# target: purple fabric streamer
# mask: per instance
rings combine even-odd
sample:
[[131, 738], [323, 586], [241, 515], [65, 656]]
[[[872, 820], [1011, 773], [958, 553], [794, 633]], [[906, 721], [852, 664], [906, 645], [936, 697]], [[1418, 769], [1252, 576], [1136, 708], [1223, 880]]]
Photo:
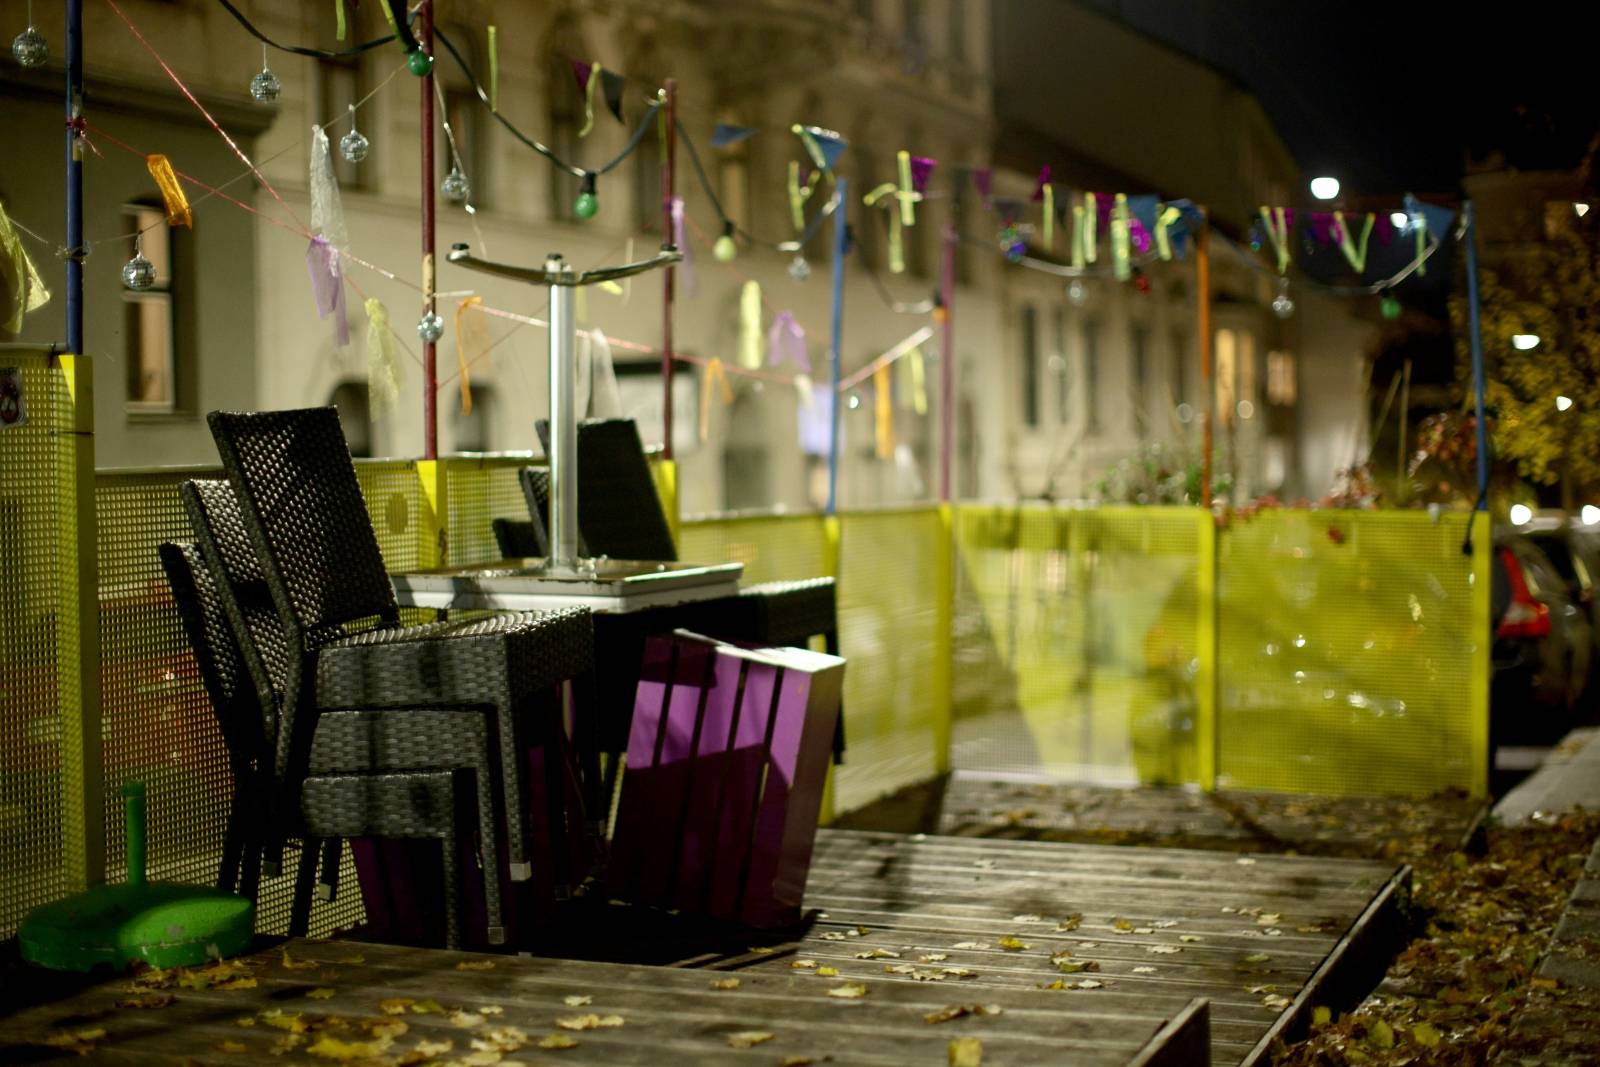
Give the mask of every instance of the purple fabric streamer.
[[336, 346], [343, 347], [349, 346], [350, 338], [338, 251], [319, 236], [312, 239], [305, 254], [313, 295], [320, 317], [324, 319], [334, 315]]
[[924, 193], [932, 173], [937, 164], [937, 160], [927, 157], [920, 157], [912, 156], [910, 163], [911, 178], [914, 191]]
[[1129, 217], [1129, 233], [1134, 251], [1141, 255], [1147, 254], [1151, 249], [1153, 238], [1138, 217]]
[[570, 60], [571, 64], [579, 89], [586, 92], [592, 67], [591, 63], [581, 60]]
[[805, 332], [788, 310], [782, 310], [775, 316], [768, 333], [768, 366], [777, 366], [787, 359], [799, 367], [803, 373], [811, 373], [811, 365], [805, 342]]
[[1038, 202], [1043, 200], [1045, 186], [1049, 184], [1051, 177], [1051, 168], [1048, 164], [1041, 167], [1031, 199], [1032, 202]]
[[678, 275], [681, 280], [685, 297], [693, 299], [697, 294], [697, 280], [691, 248], [685, 234], [685, 211], [683, 198], [675, 195], [672, 200], [670, 209], [673, 233], [673, 240], [682, 257], [677, 266]]
[[991, 199], [993, 174], [991, 168], [977, 168], [972, 171], [972, 178], [974, 186], [986, 202]]

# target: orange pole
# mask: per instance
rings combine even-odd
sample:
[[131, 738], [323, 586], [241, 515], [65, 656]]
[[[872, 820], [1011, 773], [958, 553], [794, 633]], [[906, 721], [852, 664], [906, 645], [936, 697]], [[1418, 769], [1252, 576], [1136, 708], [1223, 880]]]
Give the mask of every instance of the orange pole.
[[1209, 243], [1209, 218], [1202, 208], [1202, 224], [1196, 238], [1196, 254], [1199, 344], [1201, 381], [1205, 396], [1204, 403], [1200, 407], [1202, 422], [1202, 451], [1201, 505], [1209, 509], [1212, 503], [1213, 465], [1213, 410], [1215, 403], [1213, 376]]

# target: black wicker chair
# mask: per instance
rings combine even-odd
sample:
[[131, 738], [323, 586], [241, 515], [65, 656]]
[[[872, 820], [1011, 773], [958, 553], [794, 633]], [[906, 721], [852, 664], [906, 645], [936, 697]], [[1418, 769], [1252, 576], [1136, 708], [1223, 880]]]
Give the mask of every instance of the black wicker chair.
[[[593, 674], [593, 630], [587, 609], [501, 615], [404, 627], [336, 413], [332, 407], [257, 413], [212, 412], [207, 418], [286, 638], [287, 659], [273, 760], [277, 810], [287, 810], [308, 768], [320, 708], [400, 708], [480, 706], [494, 710], [511, 879], [518, 882], [533, 877], [524, 770], [533, 749], [542, 748], [552, 887], [561, 896], [571, 885], [570, 852], [583, 825], [569, 818], [567, 781], [577, 778], [561, 715], [560, 684], [575, 681], [574, 700], [581, 703]], [[356, 629], [375, 618], [371, 629]]]
[[[492, 744], [493, 728], [481, 707], [397, 709], [321, 709], [316, 720], [307, 769], [317, 775], [456, 770], [471, 770], [476, 793], [477, 833], [483, 870], [497, 871], [500, 840], [494, 799], [500, 766]], [[248, 542], [231, 485], [219, 479], [183, 482], [179, 491], [209, 575], [215, 606], [202, 596], [201, 607], [208, 612], [219, 609], [232, 630], [233, 652], [256, 690], [256, 719], [265, 725], [269, 745], [276, 728], [289, 656], [286, 635], [271, 600], [260, 565]], [[485, 878], [485, 902], [488, 944], [504, 943], [498, 878]], [[324, 899], [332, 899], [336, 890], [337, 848], [331, 844], [319, 890]]]
[[547, 555], [547, 548], [540, 533], [532, 521], [503, 518], [492, 519], [492, 527], [500, 557], [506, 559], [515, 559], [541, 557]]
[[[202, 680], [228, 750], [234, 783], [218, 881], [219, 887], [256, 899], [259, 887], [261, 829], [257, 818], [266, 799], [271, 745], [261, 728], [263, 712], [245, 668], [246, 659], [224, 606], [223, 585], [196, 544], [162, 543], [158, 551]], [[312, 880], [321, 842], [333, 845], [321, 850], [326, 882], [331, 887], [340, 857], [340, 841], [348, 837], [441, 838], [444, 855], [447, 947], [460, 947], [460, 925], [456, 850], [462, 827], [455, 806], [468, 810], [476, 797], [474, 774], [461, 769], [426, 773], [405, 772], [358, 776], [314, 773], [304, 781], [298, 807], [301, 856], [289, 924], [291, 935], [304, 935], [309, 925]], [[496, 886], [485, 891], [491, 944], [500, 918]], [[320, 744], [322, 759], [313, 759], [314, 771], [328, 771], [328, 747]], [[483, 715], [473, 715], [482, 734]], [[489, 763], [486, 744], [480, 762]]]

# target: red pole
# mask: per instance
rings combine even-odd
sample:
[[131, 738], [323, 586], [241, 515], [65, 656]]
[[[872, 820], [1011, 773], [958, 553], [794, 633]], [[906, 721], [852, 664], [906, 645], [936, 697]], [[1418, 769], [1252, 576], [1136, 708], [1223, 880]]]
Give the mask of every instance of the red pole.
[[[663, 457], [668, 460], [673, 459], [673, 403], [674, 359], [673, 316], [675, 293], [675, 269], [670, 265], [665, 269], [663, 305], [662, 366], [663, 396]], [[663, 245], [674, 240], [673, 207], [675, 184], [676, 133], [675, 112], [675, 79], [668, 78], [664, 86], [665, 142], [661, 166]]]
[[[436, 312], [435, 288], [434, 77], [431, 71], [421, 79], [421, 170], [423, 315]], [[423, 393], [424, 459], [437, 459], [437, 388], [436, 343], [425, 340], [423, 344]], [[423, 0], [420, 10], [420, 40], [424, 53], [431, 57], [434, 51], [432, 0]]]
[[940, 500], [947, 503], [951, 500], [953, 436], [954, 421], [953, 410], [953, 302], [957, 232], [954, 220], [946, 222], [943, 235], [942, 262], [940, 296], [941, 327], [940, 358], [940, 421], [941, 425], [940, 484]]

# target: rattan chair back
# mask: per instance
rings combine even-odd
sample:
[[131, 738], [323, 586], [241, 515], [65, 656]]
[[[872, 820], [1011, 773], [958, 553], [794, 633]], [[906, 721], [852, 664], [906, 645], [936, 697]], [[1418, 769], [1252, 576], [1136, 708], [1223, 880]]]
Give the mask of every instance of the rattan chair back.
[[[678, 558], [667, 517], [663, 510], [635, 422], [630, 419], [594, 419], [581, 422], [578, 429], [578, 524], [585, 545], [584, 554], [603, 555], [614, 559], [672, 561]], [[547, 454], [550, 446], [548, 420], [537, 420], [535, 426]]]

